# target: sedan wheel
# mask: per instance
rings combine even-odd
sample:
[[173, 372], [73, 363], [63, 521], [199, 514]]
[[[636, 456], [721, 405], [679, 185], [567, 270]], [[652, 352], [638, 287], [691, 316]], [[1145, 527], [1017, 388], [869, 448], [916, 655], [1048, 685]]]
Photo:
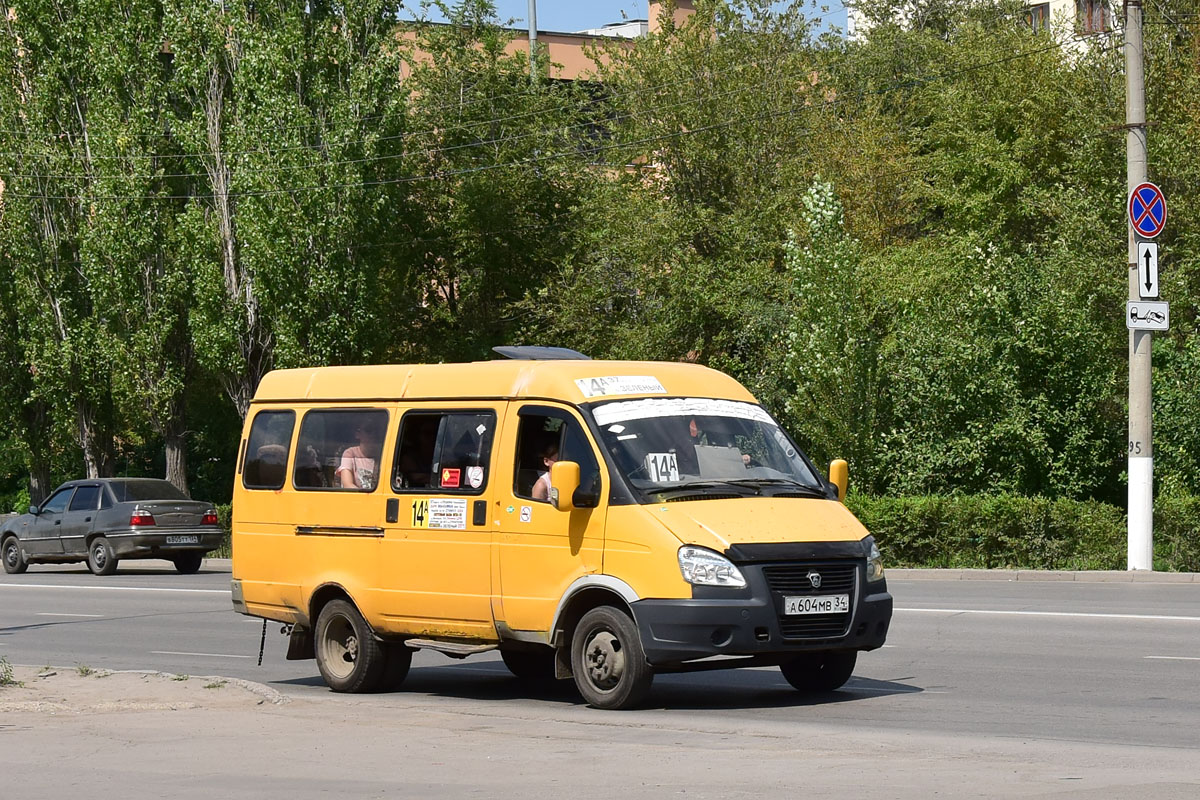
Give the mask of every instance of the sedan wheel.
[[4, 540], [2, 548], [3, 560], [3, 564], [5, 572], [11, 574], [17, 574], [24, 573], [27, 569], [28, 563], [20, 548], [19, 542], [15, 536], [11, 536]]
[[107, 539], [103, 537], [98, 537], [89, 544], [87, 558], [89, 570], [96, 575], [111, 575], [116, 571], [118, 562]]
[[187, 552], [174, 555], [171, 560], [180, 574], [194, 574], [199, 570], [203, 560], [203, 554], [199, 552]]

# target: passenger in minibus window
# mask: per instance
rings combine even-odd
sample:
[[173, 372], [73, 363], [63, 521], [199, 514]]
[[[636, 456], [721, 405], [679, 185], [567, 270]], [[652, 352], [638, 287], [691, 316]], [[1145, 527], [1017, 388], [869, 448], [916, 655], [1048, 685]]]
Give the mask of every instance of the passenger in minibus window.
[[540, 472], [532, 491], [532, 498], [536, 500], [549, 501], [551, 483], [550, 470], [558, 459], [559, 451], [557, 442], [551, 442], [544, 447], [541, 454], [542, 461], [546, 468], [544, 472]]
[[369, 419], [355, 428], [355, 436], [358, 444], [344, 451], [336, 474], [339, 487], [369, 491], [375, 488], [378, 466], [378, 461], [381, 451], [382, 437], [379, 422], [374, 419]]

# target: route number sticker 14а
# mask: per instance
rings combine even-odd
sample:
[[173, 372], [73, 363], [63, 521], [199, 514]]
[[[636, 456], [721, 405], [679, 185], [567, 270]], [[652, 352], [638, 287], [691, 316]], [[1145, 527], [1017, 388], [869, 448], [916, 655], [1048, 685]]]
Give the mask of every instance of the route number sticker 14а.
[[679, 473], [676, 453], [648, 453], [645, 458], [645, 468], [648, 478], [656, 483], [679, 482]]

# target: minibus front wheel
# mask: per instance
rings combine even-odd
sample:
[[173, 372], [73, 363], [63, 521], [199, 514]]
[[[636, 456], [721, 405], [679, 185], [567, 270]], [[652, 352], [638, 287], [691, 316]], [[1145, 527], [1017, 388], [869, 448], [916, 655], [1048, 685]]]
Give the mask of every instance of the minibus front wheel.
[[320, 611], [314, 631], [315, 656], [322, 677], [333, 691], [355, 693], [372, 691], [380, 684], [386, 670], [386, 657], [380, 643], [353, 604], [340, 598], [328, 602]]
[[576, 685], [586, 702], [599, 709], [627, 709], [635, 706], [645, 697], [652, 683], [654, 674], [646, 659], [636, 625], [628, 615], [610, 606], [600, 606], [589, 611], [582, 617], [574, 632], [571, 645], [571, 665]]
[[836, 690], [846, 683], [852, 675], [856, 663], [857, 651], [821, 651], [801, 655], [782, 664], [780, 668], [786, 680], [796, 689], [805, 692], [827, 692]]

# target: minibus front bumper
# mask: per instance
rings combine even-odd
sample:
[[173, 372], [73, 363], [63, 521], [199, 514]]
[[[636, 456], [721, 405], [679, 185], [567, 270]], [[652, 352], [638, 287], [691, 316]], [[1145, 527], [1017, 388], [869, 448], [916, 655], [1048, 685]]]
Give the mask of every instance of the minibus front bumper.
[[[790, 654], [816, 650], [873, 650], [884, 645], [894, 606], [884, 579], [866, 583], [864, 561], [853, 562], [808, 563], [780, 566], [738, 565], [748, 582], [747, 588], [734, 590], [710, 587], [694, 587], [693, 599], [644, 599], [630, 604], [648, 662], [659, 667], [715, 656], [786, 657]], [[826, 597], [836, 594], [849, 594], [849, 612], [822, 614], [785, 614], [787, 597]], [[837, 574], [824, 588], [800, 587], [794, 577], [806, 578], [810, 572]], [[785, 569], [788, 580], [779, 578]]]

